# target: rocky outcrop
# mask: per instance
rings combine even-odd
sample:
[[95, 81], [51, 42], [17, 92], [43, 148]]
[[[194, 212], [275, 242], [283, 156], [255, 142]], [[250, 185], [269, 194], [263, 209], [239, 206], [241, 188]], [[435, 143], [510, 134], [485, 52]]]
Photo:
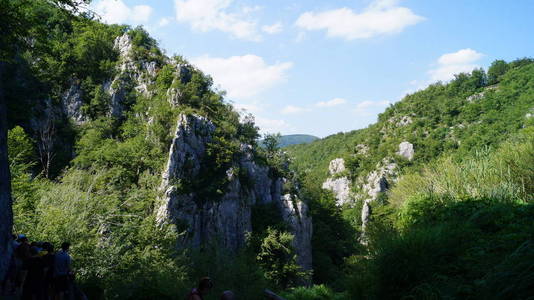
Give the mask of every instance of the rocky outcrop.
[[355, 153], [361, 155], [367, 155], [369, 152], [369, 146], [365, 144], [360, 144], [356, 145]]
[[377, 199], [380, 193], [384, 192], [390, 187], [390, 182], [395, 178], [396, 172], [397, 164], [388, 160], [389, 159], [385, 159], [377, 165], [377, 169], [369, 174], [366, 179], [366, 183], [362, 186], [364, 190], [370, 198], [371, 202]]
[[293, 245], [297, 253], [297, 264], [307, 270], [312, 270], [312, 251], [310, 242], [312, 237], [312, 221], [309, 215], [308, 206], [303, 202], [299, 200], [293, 195], [289, 194], [285, 194], [282, 198], [281, 205], [282, 217], [286, 224], [288, 224], [291, 229], [294, 236]]
[[[283, 178], [270, 178], [269, 167], [256, 164], [251, 146], [241, 145], [240, 157], [226, 173], [228, 183], [222, 196], [211, 199], [201, 198], [198, 191], [184, 192], [180, 186], [183, 182], [194, 179], [201, 173], [202, 161], [205, 157], [207, 144], [211, 141], [215, 127], [209, 120], [197, 115], [187, 115], [181, 114], [179, 119], [170, 150], [168, 162], [164, 172], [161, 189], [164, 193], [157, 214], [158, 223], [174, 223], [183, 234], [178, 242], [180, 247], [199, 247], [211, 243], [217, 243], [222, 247], [234, 251], [245, 245], [247, 233], [252, 231], [252, 207], [257, 204], [273, 204], [280, 211], [284, 221], [288, 224], [294, 239], [293, 243], [298, 257], [297, 261], [305, 269], [311, 269], [311, 240], [312, 228], [307, 206], [294, 195], [282, 195], [283, 187]], [[238, 169], [241, 176], [236, 175]]]
[[182, 84], [186, 84], [191, 80], [192, 74], [192, 66], [185, 64], [180, 63], [182, 62], [173, 62], [176, 66], [175, 78], [174, 79], [170, 89], [167, 92], [167, 98], [171, 105], [176, 106], [182, 104], [185, 95], [183, 93], [180, 89], [176, 88], [178, 82]]
[[411, 116], [402, 116], [398, 117], [393, 117], [388, 120], [388, 122], [393, 124], [397, 127], [402, 127], [410, 124], [413, 123]]
[[363, 245], [367, 243], [366, 232], [367, 225], [371, 218], [372, 210], [372, 202], [376, 201], [380, 195], [388, 190], [392, 183], [396, 180], [397, 174], [396, 175], [397, 164], [389, 159], [385, 158], [376, 166], [376, 170], [371, 172], [367, 177], [364, 184], [362, 186], [363, 191], [367, 194], [368, 197], [364, 197], [361, 214], [362, 228], [362, 236], [359, 238]]
[[211, 140], [211, 136], [216, 127], [211, 122], [202, 116], [181, 114], [179, 118], [174, 137], [171, 144], [170, 153], [166, 168], [163, 174], [163, 186], [171, 186], [171, 180], [176, 179], [193, 178], [197, 176], [200, 170], [200, 164], [205, 154], [205, 147]]
[[128, 93], [133, 90], [147, 97], [152, 96], [149, 87], [156, 77], [157, 69], [157, 64], [156, 60], [150, 60], [136, 59], [134, 56], [134, 46], [131, 37], [127, 32], [116, 38], [114, 44], [114, 49], [119, 52], [119, 63], [117, 67], [117, 76], [103, 84], [105, 90], [111, 95], [111, 104], [110, 112], [113, 117], [121, 117], [124, 110], [124, 103]]
[[399, 144], [399, 149], [397, 153], [398, 155], [403, 157], [409, 160], [412, 160], [414, 155], [414, 149], [413, 144], [409, 143], [411, 142], [404, 141]]
[[323, 183], [322, 188], [328, 190], [332, 191], [336, 199], [336, 203], [341, 206], [346, 203], [350, 202], [351, 198], [350, 191], [350, 179], [346, 176], [341, 176], [339, 175], [345, 171], [345, 163], [343, 158], [336, 158], [330, 162], [329, 169], [330, 177]]
[[367, 238], [366, 234], [367, 230], [367, 226], [370, 221], [372, 212], [371, 205], [370, 206], [371, 199], [365, 199], [363, 203], [361, 214], [362, 230], [362, 234], [360, 237], [360, 242], [363, 244], [367, 244]]
[[345, 171], [346, 170], [345, 166], [345, 162], [343, 158], [337, 158], [333, 160], [332, 160], [329, 165], [329, 171], [331, 175], [339, 174], [340, 173]]
[[484, 92], [479, 92], [467, 97], [466, 100], [468, 102], [473, 102], [481, 99], [484, 98], [485, 94]]
[[79, 125], [83, 123], [87, 120], [86, 116], [83, 114], [82, 109], [83, 103], [82, 92], [79, 81], [75, 80], [72, 80], [70, 87], [62, 96], [62, 105], [63, 113], [75, 123]]

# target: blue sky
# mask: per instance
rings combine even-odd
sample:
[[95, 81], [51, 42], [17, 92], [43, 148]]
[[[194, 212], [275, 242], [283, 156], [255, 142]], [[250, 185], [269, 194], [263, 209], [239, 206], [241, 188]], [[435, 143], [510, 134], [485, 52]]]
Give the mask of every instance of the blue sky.
[[227, 100], [255, 115], [257, 124], [262, 128], [262, 132], [305, 133], [322, 137], [339, 132], [363, 128], [376, 121], [376, 117], [391, 103], [398, 101], [405, 95], [438, 80], [448, 81], [454, 73], [469, 71], [477, 67], [487, 68], [495, 58], [508, 60], [534, 55], [534, 38], [531, 33], [534, 26], [534, 1], [528, 0], [447, 0], [354, 0], [350, 1], [282, 0], [257, 1], [243, 0], [93, 0], [91, 7], [105, 22], [143, 25], [157, 40], [168, 55], [179, 54], [213, 77], [220, 89], [227, 91]]

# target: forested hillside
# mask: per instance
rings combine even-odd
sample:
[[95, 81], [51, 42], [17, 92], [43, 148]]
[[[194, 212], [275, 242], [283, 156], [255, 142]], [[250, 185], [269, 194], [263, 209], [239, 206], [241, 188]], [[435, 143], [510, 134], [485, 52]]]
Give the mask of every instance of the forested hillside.
[[260, 137], [252, 115], [240, 115], [214, 86], [212, 79], [179, 55], [168, 56], [142, 27], [102, 24], [89, 13], [77, 11], [75, 0], [0, 1], [1, 47], [0, 76], [0, 251], [0, 276], [7, 270], [11, 248], [10, 233], [23, 233], [32, 241], [59, 244], [69, 240], [78, 286], [91, 299], [182, 299], [200, 277], [210, 276], [216, 285], [206, 299], [218, 299], [223, 290], [233, 290], [240, 299], [264, 299], [263, 289], [269, 288], [289, 300], [314, 299], [466, 299], [529, 299], [534, 289], [534, 206], [534, 59], [525, 58], [509, 62], [495, 61], [490, 68], [457, 75], [450, 83], [436, 83], [393, 104], [370, 127], [313, 141], [313, 137], [297, 135], [288, 140], [307, 143], [280, 148], [279, 135]]
[[[353, 299], [366, 298], [376, 299], [409, 297], [422, 298], [505, 298], [515, 292], [523, 300], [534, 281], [525, 272], [533, 266], [528, 257], [532, 257], [533, 229], [527, 220], [532, 216], [534, 141], [534, 60], [526, 58], [511, 62], [495, 61], [487, 72], [481, 69], [468, 74], [459, 74], [449, 83], [437, 83], [410, 95], [392, 105], [379, 115], [378, 122], [364, 129], [333, 135], [306, 145], [297, 145], [286, 148], [302, 181], [302, 190], [310, 203], [314, 222], [313, 243], [315, 280], [335, 286], [348, 284]], [[332, 279], [332, 273], [334, 278], [348, 276], [350, 282], [344, 284]], [[328, 242], [331, 235], [338, 237], [335, 243]], [[349, 245], [363, 243], [360, 248]], [[510, 279], [503, 279], [510, 273]]]
[[[211, 276], [216, 284], [210, 300], [228, 288], [249, 299], [260, 299], [264, 287], [279, 291], [308, 283], [311, 265], [311, 222], [306, 204], [300, 200], [284, 155], [275, 148], [263, 149], [256, 146], [259, 135], [252, 116], [241, 116], [212, 86], [212, 79], [179, 56], [168, 57], [143, 28], [102, 24], [87, 13], [76, 13], [75, 3], [68, 1], [29, 1], [18, 4], [1, 2], [11, 8], [13, 26], [21, 30], [8, 32], [15, 47], [2, 52], [2, 102], [7, 108], [7, 136], [14, 216], [13, 232], [26, 235], [32, 242], [50, 242], [58, 247], [64, 241], [70, 242], [78, 284], [90, 299], [182, 299], [201, 276]], [[7, 200], [2, 213], [11, 213]], [[3, 223], [9, 230], [11, 223], [3, 219]], [[6, 245], [11, 235], [5, 234]]]
[[506, 139], [513, 133], [524, 126], [532, 112], [533, 79], [534, 59], [526, 58], [507, 63], [503, 61], [495, 61], [487, 73], [481, 69], [469, 74], [458, 74], [452, 82], [447, 84], [439, 83], [434, 84], [425, 89], [409, 95], [387, 108], [385, 112], [379, 115], [378, 121], [367, 128], [333, 135], [307, 145], [296, 145], [288, 148], [295, 158], [294, 166], [302, 172], [306, 171], [315, 179], [322, 181], [328, 176], [328, 165], [331, 160], [338, 157], [347, 158], [351, 176], [356, 177], [372, 170], [378, 162], [387, 156], [395, 156], [400, 142], [407, 141], [414, 145], [414, 158], [409, 162], [405, 162], [407, 166], [417, 166], [430, 161], [445, 153], [457, 153], [461, 156], [481, 147], [494, 145]]

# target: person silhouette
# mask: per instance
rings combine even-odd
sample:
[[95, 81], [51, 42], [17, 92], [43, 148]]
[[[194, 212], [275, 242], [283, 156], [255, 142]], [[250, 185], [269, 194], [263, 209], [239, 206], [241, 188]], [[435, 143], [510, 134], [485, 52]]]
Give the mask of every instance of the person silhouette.
[[199, 283], [197, 288], [193, 288], [189, 294], [187, 295], [186, 300], [204, 300], [204, 296], [208, 294], [211, 289], [213, 288], [213, 284], [212, 280], [208, 277], [204, 277], [199, 280]]

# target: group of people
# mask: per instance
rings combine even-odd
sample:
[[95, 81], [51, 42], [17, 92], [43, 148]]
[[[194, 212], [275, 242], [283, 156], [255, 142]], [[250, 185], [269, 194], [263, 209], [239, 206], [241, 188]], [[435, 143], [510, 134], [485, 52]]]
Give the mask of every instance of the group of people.
[[2, 282], [1, 290], [3, 295], [8, 296], [19, 296], [23, 299], [42, 300], [57, 299], [64, 300], [68, 293], [73, 281], [73, 275], [71, 267], [71, 258], [69, 254], [70, 243], [66, 242], [62, 243], [61, 248], [56, 252], [52, 243], [46, 242], [29, 242], [28, 238], [23, 234], [13, 235], [13, 251], [8, 272]]
[[[71, 266], [71, 258], [69, 254], [70, 243], [66, 242], [62, 243], [61, 248], [56, 252], [52, 243], [46, 242], [34, 242], [30, 243], [27, 237], [23, 234], [17, 235], [13, 235], [12, 255], [8, 272], [1, 283], [0, 296], [11, 296], [34, 300], [55, 300], [72, 299], [75, 290], [74, 277]], [[190, 291], [185, 300], [203, 300], [213, 287], [213, 282], [208, 276], [200, 279], [198, 286]], [[235, 300], [236, 298], [232, 291], [227, 290], [223, 292], [219, 299], [223, 300]], [[265, 295], [267, 299], [278, 300], [285, 300], [269, 290], [265, 290]], [[86, 299], [84, 296], [75, 298]]]
[[[199, 280], [198, 286], [190, 291], [186, 297], [186, 300], [204, 300], [204, 296], [206, 296], [214, 286], [213, 281], [208, 277], [204, 277]], [[228, 290], [222, 293], [219, 300], [236, 300], [235, 294], [232, 291]], [[273, 300], [286, 300], [267, 289], [265, 289], [264, 292], [266, 299]]]

